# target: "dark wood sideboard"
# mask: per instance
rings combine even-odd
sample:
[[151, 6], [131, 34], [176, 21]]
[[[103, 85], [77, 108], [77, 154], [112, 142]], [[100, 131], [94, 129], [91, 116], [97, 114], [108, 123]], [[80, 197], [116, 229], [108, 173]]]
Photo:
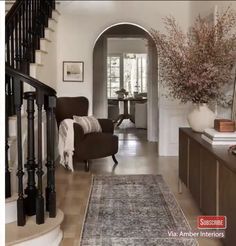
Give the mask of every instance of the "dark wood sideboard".
[[201, 138], [201, 134], [193, 132], [190, 128], [179, 128], [179, 172], [180, 186], [182, 182], [187, 186], [203, 214], [208, 215], [222, 215], [227, 216], [227, 223], [226, 236], [223, 240], [224, 245], [231, 246], [236, 245], [236, 157], [227, 151], [229, 146], [213, 146], [209, 144]]

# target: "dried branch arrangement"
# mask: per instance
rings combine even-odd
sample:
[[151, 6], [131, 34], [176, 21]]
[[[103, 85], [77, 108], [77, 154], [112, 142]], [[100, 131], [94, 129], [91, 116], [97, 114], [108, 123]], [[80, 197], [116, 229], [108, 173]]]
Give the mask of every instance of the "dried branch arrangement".
[[173, 17], [168, 17], [164, 18], [166, 34], [161, 33], [155, 30], [151, 31], [157, 46], [160, 60], [160, 80], [163, 85], [168, 88], [168, 94], [184, 103], [188, 102], [197, 103], [207, 103], [210, 101], [216, 101], [223, 96], [220, 89], [230, 81], [232, 65], [235, 61], [236, 39], [236, 14], [229, 6], [225, 11], [220, 14], [218, 12], [216, 23], [211, 23], [207, 18], [197, 17], [193, 25], [187, 33], [183, 32]]

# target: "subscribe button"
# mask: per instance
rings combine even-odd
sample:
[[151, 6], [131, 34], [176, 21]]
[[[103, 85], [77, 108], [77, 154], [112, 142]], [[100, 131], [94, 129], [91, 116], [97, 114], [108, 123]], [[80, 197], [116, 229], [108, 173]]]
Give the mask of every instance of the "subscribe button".
[[227, 225], [227, 223], [226, 216], [198, 216], [197, 221], [197, 225], [198, 229], [226, 229]]

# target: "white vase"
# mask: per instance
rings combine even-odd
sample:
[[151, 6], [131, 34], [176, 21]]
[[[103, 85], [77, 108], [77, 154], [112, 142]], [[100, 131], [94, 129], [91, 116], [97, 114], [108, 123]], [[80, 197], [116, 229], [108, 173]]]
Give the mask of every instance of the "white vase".
[[199, 132], [203, 132], [205, 129], [214, 127], [214, 120], [216, 117], [216, 116], [213, 111], [211, 111], [207, 105], [207, 104], [203, 103], [205, 104], [199, 104], [194, 106], [193, 110], [189, 113], [188, 117], [187, 117], [189, 124], [193, 131]]

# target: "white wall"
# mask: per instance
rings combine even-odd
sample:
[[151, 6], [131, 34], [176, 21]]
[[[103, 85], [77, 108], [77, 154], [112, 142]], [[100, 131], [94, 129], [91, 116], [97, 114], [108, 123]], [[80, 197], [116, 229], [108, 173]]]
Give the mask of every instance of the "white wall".
[[199, 14], [202, 16], [208, 16], [215, 13], [214, 12], [215, 6], [217, 6], [219, 11], [223, 9], [225, 9], [229, 6], [236, 10], [236, 2], [234, 1], [191, 1], [190, 6], [190, 20], [192, 24], [194, 20]]
[[[57, 84], [57, 88], [58, 96], [76, 96], [80, 95], [85, 96], [90, 100], [90, 114], [92, 111], [92, 90], [93, 83], [92, 79], [93, 57], [93, 47], [98, 36], [108, 27], [115, 24], [125, 22], [133, 23], [139, 25], [148, 30], [152, 28], [162, 30], [162, 18], [167, 15], [171, 14], [177, 18], [180, 24], [185, 30], [188, 28], [189, 18], [189, 2], [185, 1], [128, 1], [70, 1], [66, 2], [61, 2], [59, 10], [61, 14], [57, 34], [58, 39], [57, 46], [57, 67], [58, 71]], [[84, 61], [85, 74], [83, 83], [63, 82], [62, 79], [62, 61], [78, 61]]]
[[123, 39], [113, 38], [108, 38], [107, 47], [108, 54], [112, 54], [133, 53], [147, 53], [147, 40], [139, 38], [140, 39], [133, 39], [127, 38]]

